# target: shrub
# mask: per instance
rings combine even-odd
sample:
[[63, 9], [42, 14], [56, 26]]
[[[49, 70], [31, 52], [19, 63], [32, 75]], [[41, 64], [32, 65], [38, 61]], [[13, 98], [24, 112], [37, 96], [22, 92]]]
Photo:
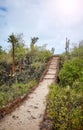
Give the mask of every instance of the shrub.
[[68, 85], [72, 86], [72, 85], [76, 80], [80, 80], [78, 81], [83, 82], [83, 60], [78, 58], [71, 60], [69, 60], [65, 61], [62, 68], [61, 69], [59, 73], [60, 84], [63, 86], [67, 86]]
[[52, 121], [53, 119], [53, 130], [73, 130], [80, 129], [82, 126], [82, 118], [83, 120], [82, 111], [82, 91], [81, 93], [81, 94], [80, 94], [73, 89], [72, 90], [67, 88], [62, 88], [57, 85], [53, 85], [51, 86], [50, 87], [50, 92], [47, 98], [47, 111], [48, 119], [49, 117]]
[[1, 89], [0, 96], [0, 107], [4, 106], [2, 105], [6, 105], [6, 104], [20, 96], [21, 96], [25, 93], [27, 93], [38, 83], [34, 80], [31, 81], [30, 80], [27, 84], [19, 83], [13, 84], [13, 85], [9, 87], [10, 86], [7, 86], [3, 85], [5, 86], [0, 86], [0, 91]]

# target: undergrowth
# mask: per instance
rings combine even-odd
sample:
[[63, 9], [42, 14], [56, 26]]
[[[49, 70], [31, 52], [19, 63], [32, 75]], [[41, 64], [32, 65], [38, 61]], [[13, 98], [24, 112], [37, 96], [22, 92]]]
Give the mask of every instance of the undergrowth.
[[63, 88], [57, 85], [54, 85], [50, 86], [50, 92], [47, 98], [47, 112], [48, 118], [52, 120], [53, 122], [53, 130], [82, 130], [82, 124], [83, 126], [82, 122], [83, 118], [82, 113], [82, 90], [80, 93], [74, 89], [70, 89], [67, 87]]
[[82, 111], [83, 105], [83, 97], [82, 99], [83, 91], [83, 45], [76, 47], [67, 55], [65, 54], [61, 56], [61, 67], [59, 73], [59, 83], [50, 86], [50, 90], [49, 94], [47, 98], [47, 112], [46, 110], [47, 116], [48, 118], [53, 121], [53, 130], [83, 130], [83, 109]]
[[17, 98], [21, 96], [25, 93], [28, 93], [33, 87], [37, 85], [37, 84], [36, 80], [31, 80], [33, 81], [30, 81], [27, 83], [26, 84], [20, 83], [13, 84], [12, 86], [0, 86], [0, 108], [7, 104], [11, 101], [12, 101]]

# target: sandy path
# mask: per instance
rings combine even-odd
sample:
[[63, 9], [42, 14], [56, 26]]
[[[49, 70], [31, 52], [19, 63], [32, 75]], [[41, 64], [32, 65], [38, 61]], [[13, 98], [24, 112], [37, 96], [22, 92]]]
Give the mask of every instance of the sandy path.
[[9, 114], [2, 119], [0, 123], [0, 130], [40, 130], [39, 126], [41, 121], [42, 121], [46, 106], [45, 100], [48, 93], [49, 92], [48, 85], [52, 84], [54, 81], [54, 79], [56, 75], [57, 69], [56, 70], [57, 66], [57, 62], [58, 58], [57, 57], [53, 57], [53, 60], [52, 58], [51, 63], [48, 69], [47, 73], [44, 78], [42, 82], [39, 83], [39, 85], [33, 93], [29, 95], [30, 98], [23, 102], [23, 104], [16, 109], [15, 110], [15, 111], [10, 114]]

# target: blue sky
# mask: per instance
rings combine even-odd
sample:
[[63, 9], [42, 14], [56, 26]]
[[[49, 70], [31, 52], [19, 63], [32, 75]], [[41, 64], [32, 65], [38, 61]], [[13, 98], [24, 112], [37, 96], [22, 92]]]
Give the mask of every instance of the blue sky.
[[23, 33], [24, 35], [24, 40], [26, 41], [26, 45], [29, 46], [30, 41], [31, 37], [39, 37], [39, 39], [37, 43], [35, 44], [40, 45], [47, 44], [47, 48], [51, 49], [53, 46], [55, 49], [55, 53], [62, 53], [65, 49], [65, 41], [67, 36], [70, 40], [70, 45], [71, 47], [73, 43], [77, 43], [81, 40], [83, 40], [83, 0], [0, 0], [0, 45], [3, 46], [4, 49], [7, 49], [10, 45], [11, 44], [7, 43], [8, 36], [13, 32], [14, 33]]

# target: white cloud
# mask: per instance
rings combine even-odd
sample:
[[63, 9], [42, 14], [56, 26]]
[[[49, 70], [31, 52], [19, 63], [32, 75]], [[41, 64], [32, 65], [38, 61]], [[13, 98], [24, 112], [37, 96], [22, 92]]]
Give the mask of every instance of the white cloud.
[[[6, 15], [4, 19], [3, 17], [1, 23], [6, 23], [5, 24], [3, 24], [3, 28], [0, 29], [0, 33], [2, 37], [2, 38], [0, 41], [0, 42], [4, 42], [4, 40], [6, 40], [9, 34], [17, 32], [19, 33], [23, 32], [25, 40], [29, 43], [30, 42], [30, 38], [34, 36], [38, 36], [40, 38], [38, 43], [37, 44], [47, 43], [49, 48], [53, 47], [57, 48], [55, 49], [57, 53], [64, 51], [65, 41], [66, 36], [68, 36], [71, 40], [71, 42], [75, 41], [76, 42], [82, 39], [83, 29], [82, 22], [83, 24], [83, 10], [82, 12], [83, 5], [83, 1], [81, 0], [39, 0], [16, 0], [12, 1], [10, 0], [6, 0], [2, 2], [2, 5], [7, 7], [8, 11], [5, 15]], [[0, 25], [1, 27], [1, 24]]]

